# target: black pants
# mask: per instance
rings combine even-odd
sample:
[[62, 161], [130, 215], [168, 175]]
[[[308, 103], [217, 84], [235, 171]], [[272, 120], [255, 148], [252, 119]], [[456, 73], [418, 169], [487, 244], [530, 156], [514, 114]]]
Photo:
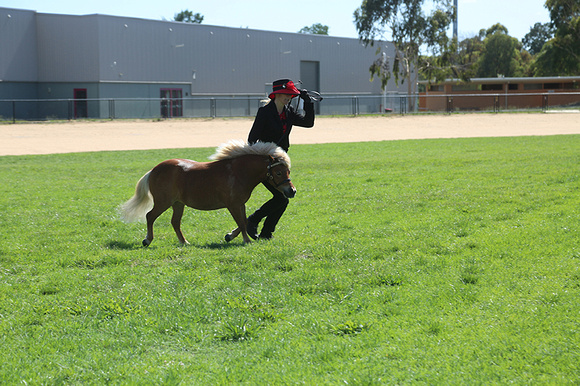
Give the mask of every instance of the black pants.
[[260, 237], [265, 238], [271, 237], [279, 220], [285, 211], [290, 200], [284, 196], [284, 194], [279, 191], [267, 182], [262, 183], [273, 195], [271, 199], [261, 206], [258, 210], [248, 217], [248, 221], [259, 224], [262, 219], [266, 217], [262, 230], [260, 233]]

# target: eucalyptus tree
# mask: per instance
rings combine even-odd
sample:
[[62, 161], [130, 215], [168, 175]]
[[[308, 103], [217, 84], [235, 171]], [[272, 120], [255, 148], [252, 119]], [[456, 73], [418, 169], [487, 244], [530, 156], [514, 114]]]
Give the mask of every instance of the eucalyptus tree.
[[551, 76], [580, 75], [580, 0], [546, 0], [545, 5], [549, 12], [551, 20], [550, 24], [554, 31], [554, 37], [543, 45], [542, 49], [537, 56], [534, 64], [535, 70], [535, 76]]
[[554, 33], [553, 29], [550, 23], [543, 23], [537, 22], [530, 28], [530, 32], [527, 33], [522, 40], [523, 47], [532, 55], [535, 55], [540, 52], [543, 47], [543, 45], [553, 37]]
[[307, 34], [328, 35], [329, 27], [320, 23], [316, 23], [310, 26], [311, 27], [306, 26], [299, 30], [298, 33]]
[[195, 14], [191, 11], [187, 9], [181, 11], [174, 16], [174, 21], [190, 23], [195, 23], [200, 24], [203, 22], [204, 16], [199, 13], [195, 13]]
[[393, 42], [396, 54], [394, 58], [390, 58], [383, 54], [370, 66], [371, 77], [378, 76], [381, 80], [384, 89], [389, 81], [393, 76], [396, 83], [407, 81], [409, 93], [413, 92], [413, 87], [417, 82], [419, 75], [428, 80], [441, 80], [450, 75], [453, 71], [460, 72], [454, 61], [456, 57], [457, 45], [456, 39], [449, 36], [448, 32], [457, 12], [452, 0], [364, 0], [359, 8], [355, 9], [354, 16], [355, 24], [361, 41], [367, 45], [374, 45], [376, 40], [389, 40]]
[[486, 37], [484, 41], [484, 48], [483, 53], [477, 62], [477, 71], [476, 76], [483, 78], [503, 76], [510, 77], [525, 76], [525, 64], [522, 55], [522, 43], [516, 38], [510, 36], [506, 27], [499, 23], [486, 30]]

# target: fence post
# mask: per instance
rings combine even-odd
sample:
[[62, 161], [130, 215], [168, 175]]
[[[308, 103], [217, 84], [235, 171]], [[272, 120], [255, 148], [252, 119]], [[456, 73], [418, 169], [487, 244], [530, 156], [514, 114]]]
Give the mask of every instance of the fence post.
[[449, 97], [448, 95], [447, 100], [447, 113], [451, 113], [453, 109], [453, 97]]
[[401, 115], [402, 115], [406, 114], [407, 106], [407, 101], [405, 96], [400, 96], [400, 111]]
[[12, 102], [12, 116], [13, 124], [15, 123], [16, 119], [16, 102], [14, 99]]
[[212, 118], [216, 118], [217, 113], [216, 110], [217, 110], [216, 106], [216, 102], [215, 98], [210, 98], [210, 117]]
[[545, 112], [547, 111], [548, 107], [548, 95], [546, 94], [545, 93], [542, 97], [542, 111]]
[[114, 99], [110, 99], [109, 102], [109, 119], [113, 120], [114, 118], [115, 120], [115, 103]]

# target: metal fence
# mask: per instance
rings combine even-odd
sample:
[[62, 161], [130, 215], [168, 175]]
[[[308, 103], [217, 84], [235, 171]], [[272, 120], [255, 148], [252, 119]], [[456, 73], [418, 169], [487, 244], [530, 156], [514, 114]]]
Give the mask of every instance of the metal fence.
[[[154, 98], [82, 99], [59, 99], [37, 100], [20, 99], [12, 100], [0, 100], [0, 120], [9, 121], [34, 121], [88, 119], [157, 119], [182, 117], [187, 118], [204, 118], [237, 117], [254, 116], [260, 106], [264, 105], [264, 97], [256, 96], [235, 96], [231, 97], [193, 97], [170, 100]], [[323, 103], [316, 103], [316, 113], [322, 115], [343, 115], [378, 114], [386, 111], [407, 112], [400, 109], [401, 101], [408, 99], [407, 95], [385, 97], [381, 95], [354, 96], [325, 96]], [[294, 104], [300, 101], [295, 99]]]
[[471, 94], [430, 94], [422, 93], [419, 97], [419, 111], [441, 111], [449, 113], [463, 111], [469, 112], [482, 111], [498, 112], [503, 111], [515, 111], [538, 110], [546, 111], [550, 109], [573, 109], [578, 110], [580, 107], [580, 92], [560, 92], [524, 93], [526, 92], [494, 93], [486, 92]]
[[[26, 99], [0, 100], [0, 121], [35, 121], [89, 119], [158, 119], [183, 117], [188, 118], [210, 118], [254, 116], [259, 108], [264, 102], [261, 96], [226, 96], [221, 97], [192, 97], [169, 100], [157, 98], [77, 99], [54, 99], [34, 100]], [[546, 110], [554, 108], [580, 109], [580, 92], [559, 92], [553, 93], [436, 95], [417, 94], [343, 95], [324, 95], [324, 101], [315, 104], [317, 115], [335, 115], [400, 114], [435, 112], [478, 111], [489, 111]], [[300, 102], [297, 97], [293, 103]]]

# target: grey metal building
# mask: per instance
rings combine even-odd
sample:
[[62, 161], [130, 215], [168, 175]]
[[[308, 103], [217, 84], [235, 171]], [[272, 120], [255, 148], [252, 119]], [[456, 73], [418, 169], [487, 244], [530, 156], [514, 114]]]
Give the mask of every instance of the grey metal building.
[[[319, 91], [326, 96], [353, 95], [381, 95], [380, 80], [370, 81], [369, 66], [382, 53], [394, 57], [394, 46], [382, 41], [373, 47], [366, 47], [357, 39], [223, 27], [207, 25], [111, 16], [98, 14], [78, 16], [38, 13], [34, 11], [0, 8], [0, 101], [19, 100], [18, 104], [0, 103], [0, 116], [9, 116], [18, 107], [20, 115], [34, 117], [111, 117], [196, 116], [196, 109], [205, 109], [210, 98], [230, 98], [229, 108], [234, 110], [234, 115], [250, 115], [258, 108], [258, 102], [267, 92], [273, 79], [288, 78], [303, 81], [302, 87]], [[388, 92], [398, 92], [396, 86], [392, 84]]]

